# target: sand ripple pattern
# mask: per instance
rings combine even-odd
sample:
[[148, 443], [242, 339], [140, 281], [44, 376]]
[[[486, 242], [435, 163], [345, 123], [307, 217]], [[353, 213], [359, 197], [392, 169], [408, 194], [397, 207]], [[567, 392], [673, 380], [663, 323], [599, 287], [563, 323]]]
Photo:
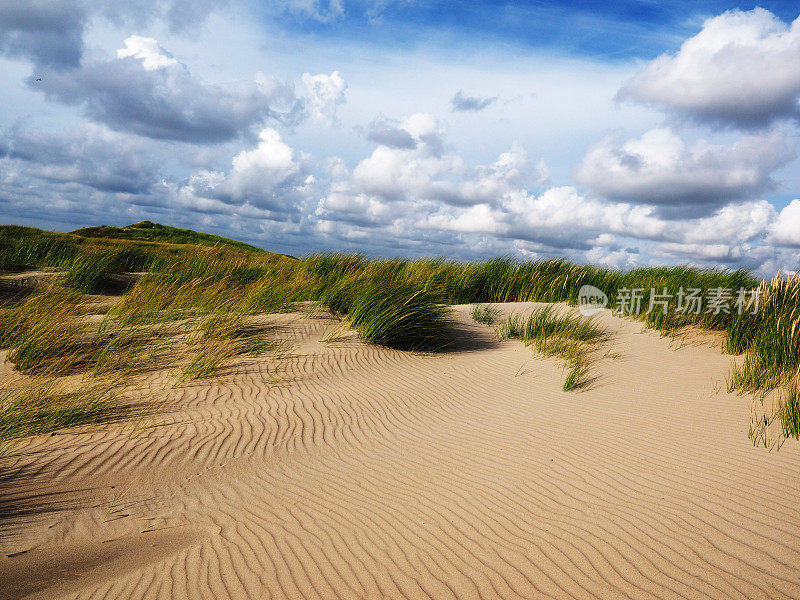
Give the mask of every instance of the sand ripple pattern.
[[[34, 569], [38, 555], [61, 547], [88, 555], [97, 547], [105, 560], [66, 566], [73, 576], [51, 578], [30, 597], [83, 599], [282, 598], [332, 599], [661, 598], [800, 598], [800, 444], [789, 442], [777, 453], [754, 448], [746, 437], [749, 400], [719, 391], [731, 358], [702, 345], [682, 348], [632, 322], [603, 317], [614, 333], [611, 348], [622, 356], [600, 363], [596, 387], [580, 394], [562, 392], [559, 361], [540, 359], [516, 342], [496, 342], [487, 328], [470, 324], [465, 308], [459, 316], [474, 343], [470, 349], [437, 356], [406, 354], [353, 341], [320, 342], [331, 320], [291, 315], [280, 326], [292, 345], [285, 358], [244, 362], [219, 380], [169, 390], [171, 411], [134, 431], [101, 431], [66, 440], [61, 436], [34, 440], [6, 460], [5, 469], [24, 469], [32, 481], [45, 481], [57, 490], [82, 490], [91, 503], [34, 517], [26, 529], [2, 541], [6, 553], [34, 546], [25, 556], [4, 559]], [[103, 544], [112, 544], [116, 552], [102, 555]]]

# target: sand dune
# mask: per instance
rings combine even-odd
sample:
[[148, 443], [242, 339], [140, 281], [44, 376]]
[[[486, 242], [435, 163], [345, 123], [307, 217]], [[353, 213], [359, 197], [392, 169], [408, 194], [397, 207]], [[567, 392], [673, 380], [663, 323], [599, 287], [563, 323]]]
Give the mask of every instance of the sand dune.
[[[561, 361], [541, 358], [518, 342], [497, 342], [489, 328], [471, 323], [467, 307], [457, 307], [463, 344], [457, 351], [436, 356], [405, 353], [361, 344], [350, 335], [325, 343], [336, 323], [329, 317], [298, 314], [272, 316], [278, 334], [291, 342], [284, 357], [244, 361], [218, 380], [169, 389], [164, 376], [150, 381], [153, 392], [168, 394], [164, 409], [146, 420], [82, 434], [40, 437], [24, 441], [2, 463], [0, 598], [161, 599], [285, 598], [465, 598], [800, 598], [800, 444], [788, 441], [778, 453], [754, 447], [747, 437], [750, 399], [724, 393], [730, 357], [707, 345], [680, 346], [634, 323], [605, 314], [600, 319], [614, 334], [607, 348], [620, 356], [598, 362], [594, 387], [582, 393], [563, 393]], [[530, 311], [531, 304], [499, 305], [503, 310]]]

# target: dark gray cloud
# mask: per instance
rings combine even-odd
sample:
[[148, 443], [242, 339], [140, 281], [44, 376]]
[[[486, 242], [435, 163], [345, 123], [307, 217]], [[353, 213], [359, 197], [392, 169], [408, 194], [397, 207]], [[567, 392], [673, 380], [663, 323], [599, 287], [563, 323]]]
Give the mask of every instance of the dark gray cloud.
[[145, 147], [139, 140], [116, 134], [101, 127], [91, 125], [73, 130], [56, 132], [37, 130], [25, 130], [15, 127], [3, 132], [4, 143], [0, 148], [0, 157], [14, 162], [15, 168], [23, 177], [53, 184], [68, 184], [85, 186], [101, 192], [133, 194], [137, 195], [146, 194], [160, 178], [160, 169], [152, 146]]
[[227, 0], [127, 0], [123, 2], [116, 0], [85, 0], [90, 8], [119, 25], [126, 25], [142, 26], [155, 20], [164, 20], [173, 32], [182, 32], [200, 24], [215, 10], [221, 6], [227, 4]]
[[37, 65], [60, 68], [77, 66], [81, 59], [83, 47], [82, 37], [86, 14], [82, 5], [76, 0], [53, 1], [49, 0], [10, 0], [0, 3], [0, 51], [15, 56], [23, 56], [30, 59]]
[[579, 251], [590, 250], [594, 246], [589, 242], [593, 232], [586, 230], [570, 230], [532, 231], [523, 227], [512, 227], [503, 237], [508, 239], [525, 241], [535, 245], [531, 248], [539, 252], [563, 255], [566, 250]]
[[417, 146], [417, 142], [407, 130], [403, 129], [393, 122], [384, 119], [380, 119], [372, 122], [368, 127], [366, 133], [367, 139], [378, 144], [389, 147], [401, 149], [415, 149]]
[[31, 60], [38, 71], [41, 67], [60, 68], [76, 67], [80, 64], [84, 51], [83, 35], [87, 22], [95, 15], [101, 15], [119, 25], [143, 26], [157, 20], [166, 22], [172, 31], [183, 31], [204, 21], [208, 15], [228, 0], [127, 0], [123, 2], [116, 0], [4, 0], [0, 5], [0, 52], [15, 56], [22, 56]]
[[303, 102], [295, 97], [290, 85], [261, 86], [253, 82], [241, 82], [225, 87], [208, 84], [193, 77], [186, 67], [176, 62], [164, 67], [147, 69], [144, 62], [133, 55], [116, 60], [92, 62], [70, 71], [50, 70], [41, 73], [41, 81], [32, 76], [29, 81], [29, 87], [45, 94], [48, 98], [69, 105], [82, 106], [87, 117], [118, 131], [132, 132], [149, 138], [207, 144], [227, 141], [269, 118], [290, 124], [299, 120], [303, 113]]
[[498, 99], [497, 97], [489, 97], [467, 96], [464, 94], [462, 90], [459, 90], [451, 100], [452, 110], [461, 112], [474, 111], [480, 111], [486, 108]]

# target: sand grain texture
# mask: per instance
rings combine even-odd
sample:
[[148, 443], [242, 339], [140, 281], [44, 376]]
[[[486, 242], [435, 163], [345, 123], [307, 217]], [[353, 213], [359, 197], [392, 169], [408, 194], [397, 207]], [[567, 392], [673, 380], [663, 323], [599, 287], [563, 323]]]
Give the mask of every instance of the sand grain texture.
[[[497, 342], [488, 328], [470, 322], [467, 307], [458, 307], [462, 348], [444, 355], [420, 355], [363, 345], [349, 336], [328, 344], [319, 340], [334, 326], [331, 319], [298, 314], [275, 316], [292, 347], [286, 357], [245, 361], [214, 382], [200, 382], [169, 391], [169, 409], [144, 424], [117, 426], [78, 435], [59, 435], [25, 440], [3, 462], [0, 561], [0, 598], [148, 599], [565, 598], [800, 598], [800, 444], [789, 440], [778, 453], [753, 447], [746, 435], [750, 400], [723, 392], [731, 358], [708, 346], [679, 347], [636, 323], [604, 315], [601, 320], [614, 334], [607, 347], [621, 356], [599, 362], [595, 386], [582, 393], [563, 393], [561, 361], [541, 358], [518, 342]], [[527, 311], [532, 305], [498, 305], [504, 310]]]

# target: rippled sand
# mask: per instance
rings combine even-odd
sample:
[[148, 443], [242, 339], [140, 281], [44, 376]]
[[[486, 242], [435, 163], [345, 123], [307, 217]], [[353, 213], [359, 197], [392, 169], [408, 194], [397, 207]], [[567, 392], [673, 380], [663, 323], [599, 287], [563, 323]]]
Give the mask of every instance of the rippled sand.
[[[489, 328], [471, 323], [467, 307], [458, 307], [461, 344], [457, 351], [436, 356], [406, 353], [360, 344], [350, 334], [328, 343], [336, 323], [327, 316], [275, 315], [276, 334], [290, 341], [286, 355], [241, 362], [217, 380], [166, 390], [166, 408], [148, 419], [78, 435], [57, 435], [26, 440], [2, 460], [0, 527], [0, 598], [162, 599], [553, 598], [800, 598], [800, 443], [788, 441], [778, 453], [754, 447], [747, 437], [750, 400], [724, 392], [730, 358], [707, 345], [679, 346], [635, 323], [604, 315], [601, 320], [614, 334], [607, 348], [620, 356], [599, 361], [594, 387], [582, 393], [563, 393], [561, 361], [541, 358], [517, 342], [497, 342]], [[167, 375], [151, 380], [152, 390], [161, 390]], [[497, 305], [520, 313], [534, 305]]]

